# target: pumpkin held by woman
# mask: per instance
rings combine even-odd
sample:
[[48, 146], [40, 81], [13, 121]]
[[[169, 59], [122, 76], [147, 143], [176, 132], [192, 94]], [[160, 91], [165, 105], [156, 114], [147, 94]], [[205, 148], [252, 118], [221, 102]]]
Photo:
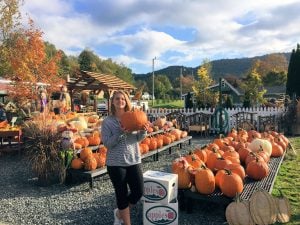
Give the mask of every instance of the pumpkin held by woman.
[[147, 115], [142, 111], [138, 110], [133, 110], [135, 111], [128, 111], [123, 114], [120, 121], [122, 126], [127, 130], [132, 132], [133, 131], [141, 130], [145, 127], [144, 126], [148, 121]]

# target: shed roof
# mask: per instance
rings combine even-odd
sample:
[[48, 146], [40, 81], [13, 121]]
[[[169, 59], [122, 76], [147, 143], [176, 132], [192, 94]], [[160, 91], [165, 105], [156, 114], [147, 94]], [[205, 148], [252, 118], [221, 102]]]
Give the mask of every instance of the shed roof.
[[129, 92], [130, 92], [136, 89], [134, 86], [124, 81], [116, 76], [107, 74], [93, 72], [85, 71], [80, 71], [80, 72], [75, 75], [75, 76], [68, 79], [67, 86], [69, 90], [87, 90], [102, 91], [100, 90], [111, 92], [109, 91], [118, 90], [123, 90]]

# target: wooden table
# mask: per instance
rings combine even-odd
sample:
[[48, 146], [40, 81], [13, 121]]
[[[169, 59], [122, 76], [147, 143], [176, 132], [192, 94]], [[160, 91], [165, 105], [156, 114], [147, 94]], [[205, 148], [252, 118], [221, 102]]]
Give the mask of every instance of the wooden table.
[[[0, 134], [1, 150], [3, 146], [9, 147], [7, 148], [10, 149], [13, 145], [12, 146], [12, 141], [16, 141], [18, 146], [17, 146], [19, 151], [21, 147], [21, 142], [22, 130], [19, 128], [12, 128], [10, 129], [0, 129]], [[8, 145], [6, 145], [5, 146], [4, 141], [7, 141], [8, 143]]]

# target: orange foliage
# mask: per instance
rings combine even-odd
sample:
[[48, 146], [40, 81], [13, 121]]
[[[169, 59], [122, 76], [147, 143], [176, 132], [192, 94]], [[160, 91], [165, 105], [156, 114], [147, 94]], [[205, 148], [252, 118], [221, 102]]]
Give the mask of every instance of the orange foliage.
[[46, 55], [44, 43], [42, 39], [42, 32], [38, 29], [34, 28], [34, 24], [31, 19], [29, 22], [30, 27], [26, 30], [23, 31], [14, 37], [13, 47], [8, 58], [12, 71], [13, 72], [6, 77], [13, 82], [12, 87], [9, 88], [8, 93], [19, 104], [26, 103], [30, 99], [37, 99], [38, 95], [37, 86], [38, 81], [49, 85], [47, 87], [47, 92], [51, 93], [56, 90], [59, 89], [58, 84], [63, 84], [64, 81], [58, 76], [58, 64], [61, 57], [61, 53], [59, 53], [50, 58]]

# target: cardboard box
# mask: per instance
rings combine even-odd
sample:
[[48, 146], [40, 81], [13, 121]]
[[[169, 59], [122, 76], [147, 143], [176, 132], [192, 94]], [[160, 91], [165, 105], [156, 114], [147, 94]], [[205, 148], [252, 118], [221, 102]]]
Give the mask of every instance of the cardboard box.
[[149, 202], [158, 202], [162, 204], [166, 204], [170, 203], [173, 199], [177, 199], [178, 187], [178, 176], [177, 174], [167, 173], [165, 172], [148, 170], [143, 174], [144, 182], [144, 194], [142, 199]]
[[178, 201], [173, 202], [175, 203], [170, 203], [166, 205], [164, 204], [144, 201], [143, 206], [143, 225], [166, 225], [164, 224], [173, 225], [178, 225]]

